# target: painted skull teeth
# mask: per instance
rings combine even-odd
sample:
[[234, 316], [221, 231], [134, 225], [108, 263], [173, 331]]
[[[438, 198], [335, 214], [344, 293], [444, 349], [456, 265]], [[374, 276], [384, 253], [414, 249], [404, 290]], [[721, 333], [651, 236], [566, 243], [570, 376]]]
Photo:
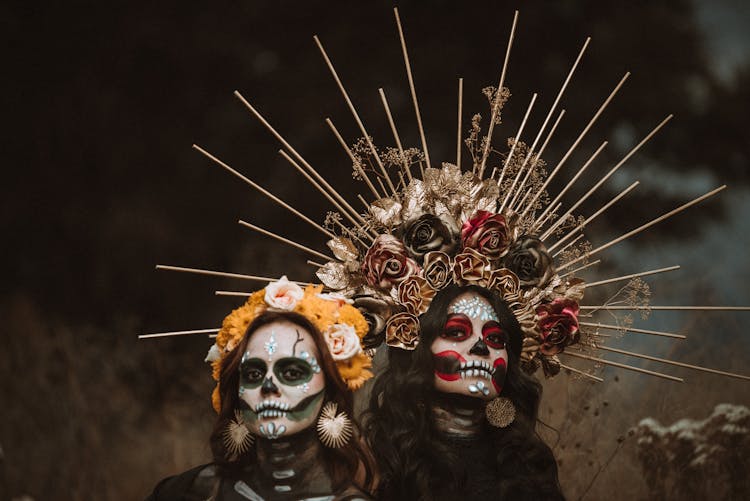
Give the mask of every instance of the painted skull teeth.
[[492, 368], [489, 362], [476, 360], [478, 361], [471, 361], [460, 363], [459, 370], [462, 379], [473, 377], [480, 377], [491, 380], [494, 372], [494, 368]]
[[284, 417], [290, 409], [290, 404], [272, 400], [264, 400], [259, 403], [253, 411], [261, 418]]

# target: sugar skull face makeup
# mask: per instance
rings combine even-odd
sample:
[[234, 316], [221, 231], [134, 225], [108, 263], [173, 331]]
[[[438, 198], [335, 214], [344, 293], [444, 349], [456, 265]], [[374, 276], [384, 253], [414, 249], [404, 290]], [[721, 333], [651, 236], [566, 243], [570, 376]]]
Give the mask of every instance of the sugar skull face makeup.
[[242, 413], [249, 430], [255, 435], [270, 439], [292, 435], [308, 428], [314, 424], [322, 406], [325, 386], [325, 377], [317, 361], [319, 353], [310, 333], [302, 327], [288, 321], [280, 321], [261, 326], [252, 334], [240, 364], [239, 396]]
[[509, 337], [507, 326], [501, 325], [499, 317], [490, 303], [483, 297], [473, 292], [467, 292], [456, 297], [449, 306], [447, 319], [442, 332], [433, 342], [431, 348], [435, 369], [435, 388], [442, 392], [468, 395], [487, 400], [497, 397], [502, 390], [507, 367], [508, 353], [506, 347]]

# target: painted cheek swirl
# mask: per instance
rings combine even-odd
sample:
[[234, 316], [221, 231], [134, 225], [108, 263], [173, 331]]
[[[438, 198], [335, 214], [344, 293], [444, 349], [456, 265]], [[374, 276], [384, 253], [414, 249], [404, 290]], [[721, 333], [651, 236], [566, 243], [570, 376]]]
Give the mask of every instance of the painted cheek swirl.
[[460, 379], [459, 369], [462, 363], [466, 362], [465, 358], [455, 351], [448, 350], [433, 355], [433, 358], [436, 376], [445, 381], [456, 381]]
[[502, 390], [507, 370], [507, 364], [505, 358], [500, 357], [494, 361], [493, 366], [493, 371], [492, 382], [494, 387], [498, 394], [500, 394]]

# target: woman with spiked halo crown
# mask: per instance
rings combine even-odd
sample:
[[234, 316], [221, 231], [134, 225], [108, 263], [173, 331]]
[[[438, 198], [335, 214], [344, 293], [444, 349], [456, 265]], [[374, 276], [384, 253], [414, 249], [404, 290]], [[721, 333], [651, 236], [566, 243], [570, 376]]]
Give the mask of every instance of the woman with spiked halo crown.
[[249, 296], [247, 302], [226, 317], [206, 360], [211, 363], [216, 386], [211, 400], [218, 416], [210, 441], [215, 462], [164, 480], [155, 489], [149, 500], [205, 499], [228, 500], [371, 499], [366, 492], [372, 484], [372, 458], [359, 439], [358, 426], [352, 420], [352, 392], [372, 376], [370, 358], [362, 351], [360, 339], [368, 329], [363, 316], [343, 298], [322, 293], [322, 288], [310, 286], [305, 290], [284, 278]]

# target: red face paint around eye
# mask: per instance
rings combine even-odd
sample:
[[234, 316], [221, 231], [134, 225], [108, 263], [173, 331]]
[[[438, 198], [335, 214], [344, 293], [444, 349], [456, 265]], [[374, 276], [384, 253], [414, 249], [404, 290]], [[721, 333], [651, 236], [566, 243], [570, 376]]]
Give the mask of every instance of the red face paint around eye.
[[451, 314], [448, 318], [441, 334], [441, 337], [445, 339], [458, 342], [466, 340], [472, 334], [472, 324], [470, 319], [466, 315], [460, 314]]
[[433, 358], [436, 376], [446, 381], [455, 381], [460, 379], [459, 369], [461, 364], [466, 362], [465, 358], [455, 351], [447, 350], [439, 353], [433, 354]]
[[486, 322], [482, 329], [482, 333], [485, 344], [491, 348], [496, 349], [504, 349], [508, 339], [508, 335], [501, 327], [498, 323], [494, 321]]

